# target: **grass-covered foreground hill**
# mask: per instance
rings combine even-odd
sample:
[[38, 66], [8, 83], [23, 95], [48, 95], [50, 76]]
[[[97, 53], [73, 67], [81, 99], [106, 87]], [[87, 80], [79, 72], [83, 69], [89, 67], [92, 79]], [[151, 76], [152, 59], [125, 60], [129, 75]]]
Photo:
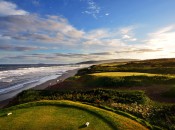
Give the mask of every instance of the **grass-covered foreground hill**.
[[[163, 104], [155, 102], [149, 99], [144, 92], [145, 91], [131, 90], [124, 90], [104, 89], [95, 89], [91, 90], [72, 90], [68, 91], [62, 90], [30, 90], [24, 91], [17, 96], [11, 103], [11, 107], [12, 106], [16, 104], [28, 103], [26, 102], [45, 100], [68, 100], [77, 101], [90, 104], [90, 105], [94, 105], [100, 108], [111, 110], [117, 113], [126, 117], [128, 117], [128, 114], [131, 114], [130, 118], [136, 120], [146, 126], [152, 129], [156, 128], [163, 129], [175, 129], [175, 105], [173, 104], [167, 104], [165, 103]], [[134, 118], [132, 117], [135, 116]]]
[[[26, 130], [61, 130], [75, 130], [79, 129], [94, 130], [144, 130], [148, 129], [137, 122], [125, 117], [109, 111], [88, 105], [83, 104], [76, 102], [69, 101], [63, 100], [65, 101], [61, 100], [59, 101], [42, 101], [23, 104], [5, 109], [0, 111], [0, 129], [3, 130], [12, 130], [10, 129], [17, 130], [21, 129]], [[90, 123], [88, 127], [85, 126], [86, 121]], [[8, 116], [6, 114], [10, 112], [13, 114]]]

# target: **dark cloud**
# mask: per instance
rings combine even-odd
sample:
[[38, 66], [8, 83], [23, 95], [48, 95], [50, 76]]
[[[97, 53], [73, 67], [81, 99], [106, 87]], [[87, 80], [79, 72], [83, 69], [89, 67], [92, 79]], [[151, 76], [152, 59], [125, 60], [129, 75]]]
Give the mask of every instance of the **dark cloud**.
[[6, 45], [0, 45], [0, 50], [7, 51], [26, 51], [35, 50], [38, 48], [34, 47], [31, 47], [19, 46], [8, 45], [10, 44]]
[[111, 55], [111, 53], [109, 52], [101, 52], [99, 53], [91, 53], [88, 55], [100, 55], [98, 56], [103, 55]]
[[23, 54], [23, 55], [9, 56], [8, 56], [4, 58], [11, 59], [41, 59], [39, 60], [44, 59], [54, 59], [55, 57], [48, 54], [49, 55], [45, 54]]
[[138, 49], [126, 50], [120, 51], [116, 51], [116, 53], [141, 53], [154, 52], [162, 51], [164, 49], [160, 48], [157, 48], [159, 49]]
[[107, 52], [103, 52], [99, 53], [95, 53], [85, 54], [69, 53], [60, 53], [44, 54], [38, 54], [40, 53], [33, 54], [23, 55], [13, 56], [7, 57], [5, 58], [12, 59], [19, 59], [17, 58], [26, 59], [30, 58], [41, 59], [57, 59], [62, 58], [71, 59], [75, 58], [75, 59], [79, 58], [80, 59], [88, 59], [95, 58], [106, 55], [107, 55], [111, 54]]
[[84, 54], [70, 53], [65, 54], [61, 53], [55, 53], [56, 56], [66, 57], [77, 58], [84, 58], [89, 57], [98, 56], [111, 55], [111, 53], [109, 52], [101, 52], [97, 53], [92, 53]]
[[70, 58], [85, 58], [89, 57], [89, 54], [84, 54], [70, 53], [65, 53], [67, 54], [61, 53], [55, 53], [55, 55], [59, 57]]

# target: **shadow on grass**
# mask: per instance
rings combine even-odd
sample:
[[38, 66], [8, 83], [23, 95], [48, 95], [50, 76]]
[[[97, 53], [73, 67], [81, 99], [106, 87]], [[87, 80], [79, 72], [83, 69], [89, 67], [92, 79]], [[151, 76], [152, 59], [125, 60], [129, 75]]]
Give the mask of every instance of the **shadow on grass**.
[[[71, 104], [59, 104], [47, 102], [31, 102], [31, 103], [20, 105], [16, 107], [13, 108], [13, 107], [9, 110], [12, 110], [18, 108], [18, 109], [21, 108], [27, 108], [35, 106], [57, 106], [62, 107], [73, 108], [85, 111], [86, 112], [97, 117], [104, 122], [109, 125], [110, 128], [111, 126], [111, 129], [115, 130], [119, 129], [118, 128], [117, 129], [118, 125], [119, 124], [111, 122], [110, 119], [107, 118], [103, 116], [99, 113], [95, 111], [85, 108], [84, 108], [80, 106], [75, 106]], [[84, 125], [82, 125], [78, 127], [80, 129], [85, 128]]]
[[7, 114], [3, 114], [1, 115], [0, 116], [1, 117], [7, 117]]
[[88, 127], [84, 124], [82, 125], [77, 128], [82, 129]]
[[[57, 106], [62, 107], [73, 108], [85, 111], [86, 112], [97, 117], [104, 122], [110, 126], [113, 130], [117, 130], [117, 124], [113, 124], [110, 120], [105, 118], [105, 117], [100, 114], [95, 112], [95, 111], [87, 109], [82, 107], [69, 105], [63, 104], [56, 104]], [[84, 128], [87, 126], [83, 127], [85, 126], [84, 125], [80, 126], [79, 129], [80, 129], [81, 126], [81, 130], [83, 128]]]

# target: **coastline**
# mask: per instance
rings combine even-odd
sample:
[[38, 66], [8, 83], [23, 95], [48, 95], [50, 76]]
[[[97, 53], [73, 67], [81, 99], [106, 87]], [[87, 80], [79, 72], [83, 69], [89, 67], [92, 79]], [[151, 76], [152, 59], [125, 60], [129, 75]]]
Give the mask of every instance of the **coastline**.
[[51, 86], [57, 84], [58, 84], [66, 79], [75, 75], [79, 69], [75, 69], [73, 70], [69, 70], [64, 73], [60, 76], [55, 79], [49, 80], [43, 83], [32, 88], [31, 89], [37, 90], [41, 90], [46, 89]]
[[[50, 80], [43, 83], [39, 85], [33, 87], [30, 89], [38, 90], [42, 90], [46, 89], [51, 86], [57, 84], [58, 84], [68, 78], [75, 75], [78, 71], [80, 68], [72, 70], [69, 70], [67, 71], [60, 76], [55, 79]], [[9, 102], [14, 99], [15, 96], [13, 97], [10, 98], [10, 96], [8, 99], [1, 101], [0, 102], [0, 108], [2, 108], [6, 106], [6, 104], [7, 106]], [[10, 94], [9, 92], [8, 94]]]

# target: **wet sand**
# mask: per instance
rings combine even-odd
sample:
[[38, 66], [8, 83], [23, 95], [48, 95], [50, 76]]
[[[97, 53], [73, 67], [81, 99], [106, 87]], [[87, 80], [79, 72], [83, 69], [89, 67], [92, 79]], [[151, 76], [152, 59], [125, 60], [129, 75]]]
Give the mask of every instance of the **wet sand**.
[[[65, 72], [64, 74], [59, 77], [58, 78], [47, 81], [46, 82], [36, 86], [30, 89], [38, 90], [41, 90], [46, 89], [46, 88], [56, 84], [58, 84], [68, 78], [75, 75], [79, 69], [73, 69], [75, 70], [70, 70]], [[0, 101], [0, 108], [2, 108], [8, 104], [12, 99], [13, 101], [13, 96], [10, 96], [15, 94], [13, 93], [15, 93], [16, 96], [16, 92], [11, 92], [9, 93], [3, 95], [6, 95], [7, 97], [8, 98], [2, 101]], [[17, 92], [20, 91], [19, 89]]]

